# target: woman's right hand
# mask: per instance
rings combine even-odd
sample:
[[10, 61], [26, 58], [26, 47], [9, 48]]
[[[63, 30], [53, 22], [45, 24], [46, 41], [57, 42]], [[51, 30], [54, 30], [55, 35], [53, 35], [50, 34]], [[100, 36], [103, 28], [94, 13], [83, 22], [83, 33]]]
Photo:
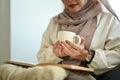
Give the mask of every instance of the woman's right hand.
[[57, 41], [53, 46], [53, 53], [58, 57], [63, 57], [67, 56], [63, 51], [63, 49], [61, 45], [61, 41]]

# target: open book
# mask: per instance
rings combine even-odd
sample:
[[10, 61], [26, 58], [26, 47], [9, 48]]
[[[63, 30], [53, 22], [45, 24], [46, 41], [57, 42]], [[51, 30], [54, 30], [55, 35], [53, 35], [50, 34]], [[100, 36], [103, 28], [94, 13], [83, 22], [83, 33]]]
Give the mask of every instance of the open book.
[[94, 70], [92, 69], [80, 66], [72, 65], [63, 64], [55, 63], [44, 63], [34, 64], [21, 62], [13, 61], [8, 61], [5, 63], [10, 64], [26, 67], [30, 67], [41, 66], [58, 66], [66, 69], [77, 70], [89, 72], [94, 72]]

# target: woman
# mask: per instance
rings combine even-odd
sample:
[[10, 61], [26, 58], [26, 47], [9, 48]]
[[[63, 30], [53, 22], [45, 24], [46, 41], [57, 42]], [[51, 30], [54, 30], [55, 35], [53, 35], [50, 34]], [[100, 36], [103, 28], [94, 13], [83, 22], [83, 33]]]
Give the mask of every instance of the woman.
[[[45, 62], [49, 62], [65, 64], [82, 65], [86, 66], [95, 70], [96, 77], [102, 80], [119, 80], [120, 78], [117, 74], [120, 73], [120, 70], [118, 73], [116, 69], [120, 69], [119, 63], [120, 65], [120, 23], [118, 20], [118, 18], [115, 13], [110, 6], [107, 0], [99, 0], [101, 1], [95, 0], [62, 0], [63, 3], [65, 7], [64, 11], [52, 19], [46, 31], [44, 32], [41, 47], [39, 51], [37, 56], [40, 63]], [[76, 33], [76, 34], [81, 36], [82, 40], [83, 41], [79, 44], [75, 44], [70, 42], [66, 40], [65, 42], [61, 41], [57, 41], [57, 35], [58, 31], [71, 31]], [[81, 73], [76, 72], [72, 73], [71, 72], [69, 73], [75, 76], [67, 76], [69, 77], [65, 79], [67, 80], [90, 80], [85, 77], [86, 76], [81, 76]], [[104, 5], [109, 12], [104, 12], [103, 7], [102, 9], [101, 5]], [[111, 73], [115, 73], [112, 76]], [[80, 78], [85, 78], [83, 79]]]

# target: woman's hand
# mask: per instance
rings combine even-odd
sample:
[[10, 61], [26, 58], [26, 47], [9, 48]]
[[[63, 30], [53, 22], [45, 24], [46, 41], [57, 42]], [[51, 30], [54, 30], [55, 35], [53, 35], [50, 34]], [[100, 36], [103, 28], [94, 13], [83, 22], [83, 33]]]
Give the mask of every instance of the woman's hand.
[[63, 48], [62, 50], [64, 53], [65, 54], [75, 59], [82, 60], [80, 61], [85, 61], [87, 56], [88, 56], [88, 51], [84, 49], [84, 38], [82, 38], [82, 40], [81, 44], [74, 44], [67, 40], [65, 42], [61, 42], [61, 44]]
[[57, 41], [53, 46], [53, 50], [54, 54], [58, 57], [63, 57], [67, 56], [63, 51], [63, 47], [61, 45], [61, 41]]

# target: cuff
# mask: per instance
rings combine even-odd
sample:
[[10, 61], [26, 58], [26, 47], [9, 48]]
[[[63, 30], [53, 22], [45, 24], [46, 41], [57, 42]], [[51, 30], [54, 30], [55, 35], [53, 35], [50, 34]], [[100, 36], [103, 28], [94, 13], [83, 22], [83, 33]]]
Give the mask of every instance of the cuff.
[[90, 64], [92, 61], [95, 55], [95, 51], [94, 50], [90, 50], [89, 53], [89, 54], [86, 58], [87, 64]]

